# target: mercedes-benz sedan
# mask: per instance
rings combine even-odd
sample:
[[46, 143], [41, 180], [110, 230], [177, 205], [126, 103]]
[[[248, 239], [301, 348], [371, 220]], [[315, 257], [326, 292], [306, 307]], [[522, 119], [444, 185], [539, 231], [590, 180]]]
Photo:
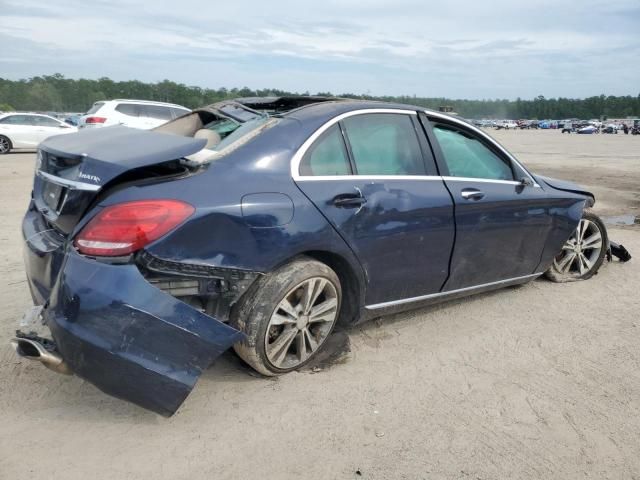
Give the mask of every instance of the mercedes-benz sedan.
[[[208, 106], [148, 132], [117, 126], [49, 139], [40, 146], [31, 202], [23, 222], [26, 272], [36, 307], [25, 316], [23, 330], [13, 341], [19, 355], [39, 360], [56, 371], [80, 375], [106, 392], [165, 415], [171, 415], [185, 399], [201, 373], [230, 346], [250, 365], [263, 375], [277, 375], [299, 368], [314, 358], [338, 322], [347, 325], [389, 313], [530, 281], [544, 273], [558, 281], [589, 278], [602, 263], [607, 245], [606, 230], [598, 218], [584, 210], [594, 203], [593, 195], [574, 184], [535, 175], [485, 133], [462, 120], [418, 107], [374, 102], [274, 99], [271, 103], [254, 99]], [[282, 112], [303, 102], [308, 105]]]

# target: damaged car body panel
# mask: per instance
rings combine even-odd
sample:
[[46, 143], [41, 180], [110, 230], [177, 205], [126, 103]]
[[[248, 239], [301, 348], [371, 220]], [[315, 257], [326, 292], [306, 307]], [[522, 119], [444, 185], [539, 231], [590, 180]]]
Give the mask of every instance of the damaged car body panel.
[[201, 373], [221, 354], [242, 337], [241, 333], [148, 284], [134, 265], [109, 265], [85, 258], [70, 250], [66, 255], [62, 275], [53, 290], [43, 314], [44, 320], [49, 327], [61, 356], [74, 372], [108, 393], [164, 415], [172, 415], [190, 392]]
[[[505, 181], [472, 183], [473, 179], [455, 178], [444, 171], [444, 157], [428, 123], [421, 125], [414, 107], [327, 99], [320, 102], [277, 98], [262, 102], [257, 99], [223, 102], [196, 110], [149, 132], [114, 126], [48, 140], [41, 145], [31, 202], [23, 221], [25, 264], [34, 303], [43, 306], [42, 317], [51, 332], [56, 350], [71, 370], [110, 394], [164, 415], [171, 415], [186, 398], [202, 371], [230, 346], [246, 340], [241, 321], [233, 323], [243, 301], [256, 293], [273, 272], [301, 259], [317, 261], [337, 272], [344, 297], [339, 312], [341, 321], [349, 323], [445, 299], [526, 281], [544, 272], [580, 220], [584, 206], [593, 200], [591, 194], [531, 175], [518, 163], [514, 170], [535, 182]], [[324, 129], [355, 113], [365, 116], [382, 108], [408, 116], [411, 134], [418, 136], [413, 159], [425, 164], [419, 175], [359, 175], [353, 157], [355, 135], [349, 143], [346, 130], [338, 133], [349, 173], [320, 175], [296, 170], [307, 149], [312, 152]], [[188, 207], [189, 212], [156, 237], [146, 224], [171, 219], [166, 202]], [[457, 197], [470, 187], [482, 187], [485, 200]], [[509, 265], [496, 264], [504, 245], [509, 246]], [[137, 228], [130, 251], [124, 240], [132, 224]], [[124, 249], [125, 253], [94, 253], [102, 248]], [[483, 245], [479, 256], [473, 242]], [[278, 110], [299, 107], [285, 114]], [[267, 116], [261, 109], [278, 113]]]
[[539, 175], [535, 175], [536, 179], [556, 190], [583, 195], [588, 197], [586, 207], [592, 207], [595, 203], [595, 196], [590, 192], [579, 185], [569, 181], [557, 179]]

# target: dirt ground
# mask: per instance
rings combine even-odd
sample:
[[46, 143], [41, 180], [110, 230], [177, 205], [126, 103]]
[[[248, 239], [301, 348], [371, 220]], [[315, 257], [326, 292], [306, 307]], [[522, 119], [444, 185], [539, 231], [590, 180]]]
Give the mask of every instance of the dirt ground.
[[[204, 374], [193, 392], [175, 416], [167, 419], [107, 396], [79, 378], [59, 376], [34, 363], [19, 360], [8, 344], [19, 318], [30, 303], [22, 266], [19, 224], [28, 199], [35, 155], [28, 153], [0, 157], [0, 338], [0, 479], [145, 479], [228, 478], [501, 479], [640, 478], [640, 275], [638, 257], [626, 264], [609, 263], [590, 281], [560, 285], [541, 280], [525, 285], [383, 319], [348, 331], [352, 352], [319, 372], [305, 371], [274, 379], [253, 377], [234, 355], [227, 354]], [[592, 187], [599, 198], [595, 210], [605, 215], [640, 215], [640, 137], [619, 135], [566, 136], [556, 131], [500, 131], [494, 135], [533, 171], [576, 181]], [[640, 257], [640, 227], [614, 227], [609, 235]]]

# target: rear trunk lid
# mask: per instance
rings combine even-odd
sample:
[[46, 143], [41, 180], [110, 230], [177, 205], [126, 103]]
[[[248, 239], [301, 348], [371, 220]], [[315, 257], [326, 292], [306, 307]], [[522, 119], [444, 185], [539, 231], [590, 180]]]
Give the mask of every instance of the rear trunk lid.
[[51, 137], [40, 144], [36, 165], [33, 196], [36, 207], [45, 217], [48, 223], [65, 235], [69, 234], [89, 207], [102, 192], [121, 182], [144, 177], [178, 172], [177, 160], [200, 151], [205, 146], [205, 140], [119, 126], [93, 130], [83, 130], [75, 134]]

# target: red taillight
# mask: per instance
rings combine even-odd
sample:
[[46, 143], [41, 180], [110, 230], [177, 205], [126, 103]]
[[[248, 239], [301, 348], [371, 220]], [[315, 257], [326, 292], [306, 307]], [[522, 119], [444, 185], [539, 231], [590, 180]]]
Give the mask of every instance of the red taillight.
[[94, 256], [120, 256], [134, 252], [163, 236], [193, 214], [194, 207], [186, 203], [176, 200], [149, 200], [147, 201], [135, 201], [118, 204], [107, 207], [95, 216], [82, 230], [75, 239], [74, 244], [82, 254]]
[[85, 120], [85, 124], [101, 124], [106, 122], [104, 121], [108, 120], [104, 117], [90, 116], [92, 117], [87, 117]]

